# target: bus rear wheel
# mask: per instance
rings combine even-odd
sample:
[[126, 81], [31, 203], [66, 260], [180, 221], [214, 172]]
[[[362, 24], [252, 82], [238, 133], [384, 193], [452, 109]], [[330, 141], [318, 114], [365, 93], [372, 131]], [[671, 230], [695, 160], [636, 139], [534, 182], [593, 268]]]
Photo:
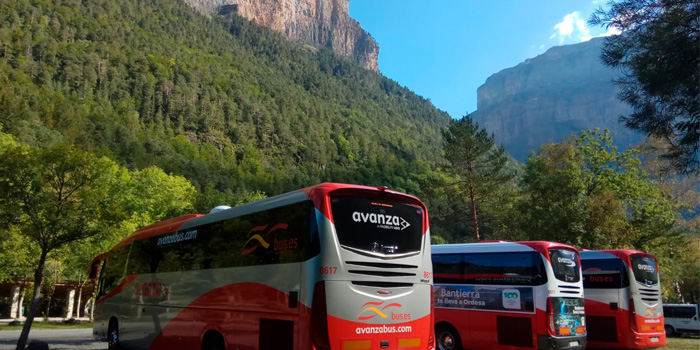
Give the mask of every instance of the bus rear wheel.
[[462, 350], [461, 340], [457, 331], [452, 327], [448, 325], [438, 325], [436, 328], [436, 333], [437, 345], [439, 350]]
[[676, 333], [673, 327], [668, 325], [667, 325], [663, 328], [665, 328], [666, 336], [668, 337], [672, 337], [676, 335]]
[[119, 342], [119, 334], [118, 323], [116, 319], [112, 319], [109, 324], [108, 331], [108, 350], [120, 350], [122, 349]]

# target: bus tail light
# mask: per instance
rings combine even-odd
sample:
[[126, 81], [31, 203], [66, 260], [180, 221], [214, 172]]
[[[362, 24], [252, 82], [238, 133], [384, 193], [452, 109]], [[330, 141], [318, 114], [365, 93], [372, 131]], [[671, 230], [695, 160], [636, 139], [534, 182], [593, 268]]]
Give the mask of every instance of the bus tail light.
[[430, 289], [430, 323], [429, 325], [430, 329], [428, 341], [428, 345], [427, 349], [430, 350], [435, 350], [435, 343], [434, 310], [434, 300], [433, 287], [431, 284]]
[[556, 336], [555, 330], [554, 327], [554, 322], [553, 311], [552, 302], [551, 298], [547, 298], [546, 303], [546, 316], [548, 323], [548, 331], [551, 336]]
[[635, 307], [633, 298], [629, 298], [629, 318], [630, 325], [632, 329], [634, 332], [638, 332], [637, 324]]
[[328, 331], [327, 310], [326, 303], [325, 282], [321, 281], [315, 284], [314, 288], [311, 315], [311, 336], [313, 348], [317, 350], [330, 350], [330, 343]]

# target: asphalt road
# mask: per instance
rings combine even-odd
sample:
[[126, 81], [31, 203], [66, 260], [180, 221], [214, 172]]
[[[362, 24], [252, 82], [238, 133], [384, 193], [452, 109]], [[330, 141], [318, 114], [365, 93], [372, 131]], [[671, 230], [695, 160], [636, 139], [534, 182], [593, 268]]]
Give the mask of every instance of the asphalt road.
[[[50, 350], [103, 350], [107, 349], [107, 342], [96, 342], [92, 336], [92, 328], [86, 328], [84, 329], [45, 330], [31, 330], [29, 337], [29, 341], [35, 340], [39, 340], [47, 342]], [[0, 331], [0, 350], [14, 350], [21, 331]]]

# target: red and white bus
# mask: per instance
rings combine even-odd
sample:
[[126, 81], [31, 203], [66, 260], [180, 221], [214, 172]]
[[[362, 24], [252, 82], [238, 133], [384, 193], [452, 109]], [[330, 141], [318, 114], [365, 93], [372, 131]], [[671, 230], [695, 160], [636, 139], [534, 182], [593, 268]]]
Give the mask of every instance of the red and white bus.
[[574, 247], [558, 243], [535, 241], [531, 242], [490, 242], [469, 244], [433, 245], [434, 296], [436, 339], [438, 348], [442, 350], [475, 349], [584, 349], [586, 345], [586, 321], [584, 315], [583, 290], [578, 252]]
[[203, 215], [186, 215], [142, 228], [117, 245], [108, 253], [100, 274], [93, 332], [96, 338], [108, 340], [110, 349], [234, 349], [287, 350], [434, 349], [433, 323], [431, 310], [432, 286], [428, 216], [424, 204], [415, 197], [386, 189], [352, 185], [325, 183], [230, 209]]
[[589, 347], [602, 348], [623, 348], [632, 349], [661, 347], [666, 345], [662, 302], [658, 269], [655, 257], [645, 252], [630, 250], [614, 250], [594, 251], [582, 250], [580, 254], [583, 268], [586, 316], [589, 323]]

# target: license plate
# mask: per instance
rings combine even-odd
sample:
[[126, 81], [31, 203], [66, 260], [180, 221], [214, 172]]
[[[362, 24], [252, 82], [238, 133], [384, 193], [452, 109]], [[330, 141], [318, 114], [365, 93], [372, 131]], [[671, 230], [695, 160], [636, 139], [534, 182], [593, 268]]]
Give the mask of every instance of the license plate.
[[577, 341], [571, 341], [570, 343], [569, 341], [569, 346], [571, 347], [578, 346], [579, 344], [579, 342]]
[[651, 342], [657, 342], [659, 341], [658, 337], [651, 337]]

